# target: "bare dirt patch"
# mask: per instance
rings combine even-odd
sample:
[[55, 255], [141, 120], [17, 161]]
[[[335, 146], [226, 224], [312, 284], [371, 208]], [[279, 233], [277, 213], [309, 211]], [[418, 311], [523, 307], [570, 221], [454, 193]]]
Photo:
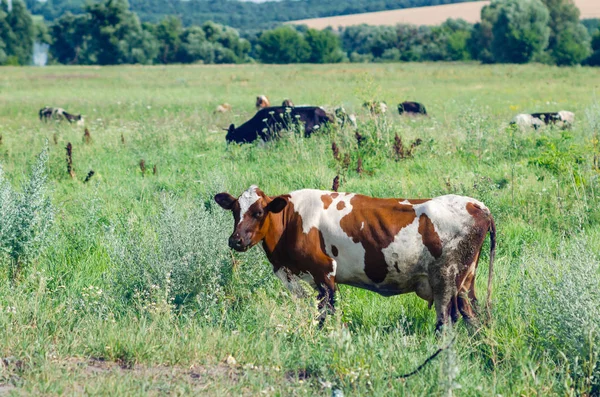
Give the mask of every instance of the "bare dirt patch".
[[[456, 19], [460, 18], [474, 24], [480, 20], [481, 9], [486, 5], [490, 3], [489, 1], [476, 1], [473, 2], [414, 8], [348, 15], [333, 17], [308, 19], [289, 22], [292, 24], [305, 24], [312, 28], [322, 29], [330, 26], [336, 28], [363, 24], [374, 25], [391, 25], [402, 24], [425, 25], [438, 25], [450, 18]], [[579, 7], [582, 19], [595, 18], [600, 18], [600, 1], [596, 0], [575, 0], [575, 4]]]

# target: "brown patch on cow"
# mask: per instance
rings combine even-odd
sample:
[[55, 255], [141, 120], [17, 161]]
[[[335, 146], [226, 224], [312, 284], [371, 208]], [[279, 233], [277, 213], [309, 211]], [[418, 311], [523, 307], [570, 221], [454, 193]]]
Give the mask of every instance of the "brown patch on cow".
[[[365, 274], [375, 283], [382, 283], [388, 274], [388, 267], [382, 250], [389, 246], [394, 240], [395, 236], [405, 227], [411, 224], [415, 220], [416, 215], [412, 205], [400, 204], [397, 199], [376, 199], [361, 195], [356, 195], [351, 199], [352, 211], [341, 219], [340, 224], [343, 231], [356, 243], [361, 243], [365, 251]], [[361, 229], [363, 222], [365, 226]]]
[[458, 291], [458, 307], [460, 311], [467, 320], [472, 319], [475, 313], [473, 307], [477, 301], [475, 293], [475, 275], [479, 260], [481, 249], [487, 234], [493, 224], [492, 216], [488, 210], [476, 203], [470, 202], [466, 204], [466, 209], [473, 218], [473, 224], [470, 228], [470, 232], [466, 238], [461, 241], [456, 249], [459, 263], [458, 272], [456, 276], [456, 284]]
[[344, 206], [346, 206], [344, 201], [340, 201], [336, 206], [337, 210], [341, 211], [342, 210], [346, 207]]
[[[408, 202], [413, 205], [422, 204], [431, 200], [432, 199], [407, 199]], [[402, 201], [404, 200], [399, 200]]]
[[337, 247], [334, 245], [333, 244], [331, 249], [333, 256], [337, 257], [339, 252]]
[[330, 195], [330, 196], [334, 199], [338, 197], [339, 195], [339, 193], [335, 192]]
[[438, 234], [435, 230], [435, 228], [429, 217], [425, 214], [422, 214], [419, 219], [419, 226], [418, 231], [420, 235], [421, 233], [423, 243], [427, 248], [432, 256], [437, 259], [441, 257], [442, 253], [442, 244], [440, 238]]
[[[281, 213], [270, 213], [265, 221], [264, 227], [265, 233], [263, 243], [264, 250], [275, 271], [283, 267], [287, 268], [294, 275], [307, 272], [311, 274], [317, 284], [325, 284], [334, 289], [335, 278], [326, 276], [333, 272], [333, 260], [326, 253], [325, 241], [321, 231], [314, 227], [310, 229], [308, 233], [303, 233], [302, 218], [295, 213], [293, 202], [289, 202]], [[330, 194], [321, 196], [322, 200]]]
[[483, 210], [480, 205], [476, 203], [468, 202], [466, 206], [466, 209], [469, 213], [471, 215], [474, 217], [476, 217], [480, 216]]
[[328, 194], [325, 194], [321, 196], [321, 199], [324, 205], [324, 209], [327, 210], [331, 204], [332, 204], [333, 200], [332, 196]]

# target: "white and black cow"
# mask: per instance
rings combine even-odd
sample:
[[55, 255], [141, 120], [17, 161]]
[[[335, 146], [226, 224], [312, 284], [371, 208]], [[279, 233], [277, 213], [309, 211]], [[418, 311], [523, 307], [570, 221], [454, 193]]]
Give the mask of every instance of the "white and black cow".
[[45, 107], [39, 110], [39, 116], [40, 120], [47, 121], [52, 119], [57, 120], [66, 120], [70, 123], [76, 122], [77, 125], [82, 126], [84, 125], [84, 118], [80, 115], [74, 115], [67, 112], [61, 108]]
[[565, 129], [569, 128], [574, 124], [575, 118], [575, 114], [572, 112], [563, 110], [558, 112], [535, 113], [529, 114], [519, 114], [511, 121], [511, 125], [516, 125], [522, 128], [532, 128], [537, 129], [545, 125], [553, 125]]
[[374, 291], [384, 296], [390, 296], [413, 292], [436, 308], [438, 328], [447, 322], [449, 317], [456, 321], [460, 312], [466, 320], [475, 319], [475, 274], [483, 243], [489, 231], [491, 240], [490, 265], [488, 284], [488, 304], [491, 285], [496, 231], [492, 215], [484, 204], [472, 198], [454, 195], [418, 200], [372, 198], [364, 195], [305, 189], [274, 197], [265, 195], [258, 187], [252, 186], [237, 199], [228, 193], [219, 193], [214, 200], [223, 208], [233, 212], [234, 230], [229, 240], [230, 247], [238, 251], [244, 251], [261, 242], [275, 273], [288, 284], [296, 278], [302, 278], [319, 291], [319, 308], [333, 310], [335, 283], [345, 284]]

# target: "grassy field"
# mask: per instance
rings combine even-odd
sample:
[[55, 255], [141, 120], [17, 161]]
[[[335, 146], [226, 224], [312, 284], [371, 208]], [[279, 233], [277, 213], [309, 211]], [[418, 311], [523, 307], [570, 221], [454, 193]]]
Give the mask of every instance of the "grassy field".
[[[480, 22], [481, 16], [481, 9], [490, 3], [489, 1], [474, 1], [470, 2], [424, 7], [419, 7], [404, 9], [337, 16], [293, 21], [293, 24], [305, 25], [317, 29], [324, 29], [330, 26], [336, 28], [363, 24], [376, 25], [391, 25], [402, 24], [425, 25], [438, 25], [450, 18], [455, 19], [463, 19], [470, 23]], [[600, 18], [600, 3], [595, 0], [574, 0], [575, 5], [580, 9], [582, 19]]]
[[[378, 65], [95, 67], [2, 68], [0, 76], [0, 161], [4, 174], [0, 181], [0, 393], [58, 395], [331, 395], [334, 389], [355, 396], [467, 396], [600, 395], [600, 246], [599, 174], [597, 167], [600, 102], [595, 96], [600, 86], [599, 70], [540, 66], [483, 66], [456, 64], [382, 64]], [[435, 312], [413, 294], [386, 299], [369, 292], [341, 286], [337, 314], [328, 319], [323, 330], [316, 327], [314, 300], [293, 297], [275, 277], [258, 247], [245, 254], [231, 253], [227, 246], [233, 220], [212, 201], [213, 194], [227, 190], [236, 196], [253, 183], [272, 196], [300, 188], [329, 189], [337, 174], [342, 176], [341, 190], [383, 197], [428, 197], [449, 193], [465, 194], [484, 201], [495, 216], [498, 232], [492, 315], [486, 326], [476, 331], [461, 322], [441, 336], [434, 335]], [[359, 147], [351, 129], [329, 131], [306, 140], [291, 133], [274, 143], [227, 147], [222, 128], [241, 123], [254, 113], [254, 98], [265, 93], [275, 104], [288, 97], [298, 104], [341, 106], [358, 115], [360, 133], [368, 139]], [[577, 119], [573, 130], [520, 131], [508, 128], [508, 121], [519, 112], [564, 110], [575, 111]], [[36, 112], [47, 104], [85, 115], [92, 141], [85, 143], [82, 127], [39, 122]], [[399, 117], [394, 106], [405, 99], [423, 102], [431, 116], [423, 119]], [[412, 370], [454, 335], [457, 342], [415, 376], [401, 381], [395, 377]], [[393, 148], [396, 133], [406, 145], [418, 138], [423, 140], [412, 158], [396, 159]], [[359, 105], [369, 99], [386, 100], [391, 110], [385, 117], [371, 118]], [[488, 242], [476, 277], [480, 298], [485, 294]], [[332, 159], [332, 140], [350, 160], [347, 166]], [[74, 179], [67, 173], [65, 146], [72, 143]], [[234, 106], [231, 114], [212, 113], [224, 101]], [[10, 239], [6, 224], [29, 232]], [[17, 259], [23, 268], [14, 282], [9, 279]], [[48, 160], [35, 160], [48, 144]], [[41, 195], [44, 185], [52, 207], [46, 205]], [[82, 183], [89, 170], [96, 172], [88, 183]]]

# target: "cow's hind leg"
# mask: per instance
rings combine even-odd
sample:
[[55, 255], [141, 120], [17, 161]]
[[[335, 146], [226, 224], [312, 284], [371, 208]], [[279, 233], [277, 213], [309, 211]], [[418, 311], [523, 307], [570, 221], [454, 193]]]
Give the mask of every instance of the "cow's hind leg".
[[322, 327], [325, 321], [327, 314], [335, 314], [335, 274], [337, 265], [334, 259], [327, 258], [327, 264], [323, 269], [327, 272], [323, 274], [313, 275], [317, 286], [318, 296], [319, 326]]
[[325, 284], [321, 284], [318, 288], [318, 302], [319, 318], [318, 316], [319, 323], [319, 327], [322, 327], [328, 314], [335, 314], [335, 289]]
[[436, 324], [436, 330], [439, 331], [444, 324], [448, 323], [448, 317], [457, 318], [457, 291], [456, 282], [457, 266], [452, 263], [442, 263], [440, 265], [432, 266], [429, 273], [437, 319]]
[[477, 300], [475, 292], [475, 276], [479, 258], [479, 252], [472, 262], [457, 279], [458, 297], [458, 308], [464, 319], [467, 323], [476, 325], [477, 321]]

